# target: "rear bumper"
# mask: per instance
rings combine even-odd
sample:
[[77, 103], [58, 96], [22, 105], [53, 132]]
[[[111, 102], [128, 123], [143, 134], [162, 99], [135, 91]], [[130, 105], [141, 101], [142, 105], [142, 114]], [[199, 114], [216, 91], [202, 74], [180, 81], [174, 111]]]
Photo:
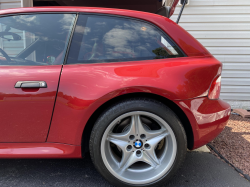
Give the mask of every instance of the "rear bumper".
[[221, 100], [210, 100], [206, 97], [202, 97], [204, 98], [197, 98], [189, 100], [175, 101], [175, 102], [184, 112], [188, 118], [192, 127], [194, 139], [193, 149], [195, 149], [204, 145], [211, 141], [218, 136], [227, 124], [228, 121], [230, 116], [231, 110], [231, 108], [229, 104]]

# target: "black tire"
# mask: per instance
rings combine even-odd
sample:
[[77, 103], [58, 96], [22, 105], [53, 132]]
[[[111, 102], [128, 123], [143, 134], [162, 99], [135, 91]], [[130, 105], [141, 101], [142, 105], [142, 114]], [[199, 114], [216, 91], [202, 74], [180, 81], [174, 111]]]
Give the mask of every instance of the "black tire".
[[[96, 168], [105, 179], [109, 181], [113, 185], [121, 187], [122, 186], [126, 187], [133, 186], [145, 186], [149, 187], [154, 186], [161, 186], [169, 181], [180, 167], [185, 159], [187, 148], [187, 140], [185, 132], [183, 127], [180, 121], [177, 116], [172, 110], [162, 103], [158, 101], [146, 98], [135, 98], [122, 101], [111, 106], [100, 115], [95, 124], [92, 131], [89, 144], [91, 158]], [[139, 185], [131, 184], [126, 183], [113, 176], [106, 167], [102, 159], [101, 154], [101, 141], [104, 133], [106, 129], [114, 119], [121, 115], [133, 111], [143, 111], [150, 112], [160, 117], [167, 122], [172, 129], [174, 133], [177, 143], [177, 152], [176, 157], [174, 163], [169, 171], [162, 177], [156, 181], [152, 182], [148, 184]]]

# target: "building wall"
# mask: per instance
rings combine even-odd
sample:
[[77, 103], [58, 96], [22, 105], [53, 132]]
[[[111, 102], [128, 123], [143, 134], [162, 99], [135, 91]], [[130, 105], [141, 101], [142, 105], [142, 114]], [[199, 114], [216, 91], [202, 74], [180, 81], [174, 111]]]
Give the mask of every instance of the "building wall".
[[0, 9], [4, 9], [13, 8], [21, 7], [21, 0], [0, 0]]
[[[196, 38], [219, 60], [223, 63], [222, 84], [221, 98], [230, 103], [233, 108], [239, 107], [242, 108], [250, 109], [250, 0], [190, 0], [190, 4], [185, 8], [179, 24]], [[181, 6], [177, 6], [174, 14], [171, 19], [175, 21], [179, 13]]]

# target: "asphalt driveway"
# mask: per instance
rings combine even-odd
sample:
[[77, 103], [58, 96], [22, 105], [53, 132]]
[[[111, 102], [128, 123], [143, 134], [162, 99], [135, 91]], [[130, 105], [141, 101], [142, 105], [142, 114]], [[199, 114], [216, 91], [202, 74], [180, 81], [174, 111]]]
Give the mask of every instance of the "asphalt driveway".
[[[110, 186], [108, 182], [105, 181], [95, 169], [88, 155], [85, 159], [57, 160], [29, 160], [31, 159], [23, 160], [18, 159], [8, 160], [0, 160], [0, 187], [9, 186], [28, 187], [51, 186], [69, 187], [88, 186], [94, 187], [97, 186]], [[211, 154], [210, 153], [192, 152], [188, 152], [184, 165], [170, 183], [167, 187], [189, 187], [187, 186], [194, 187], [198, 186], [207, 187], [249, 187], [250, 183], [239, 175], [235, 170]]]

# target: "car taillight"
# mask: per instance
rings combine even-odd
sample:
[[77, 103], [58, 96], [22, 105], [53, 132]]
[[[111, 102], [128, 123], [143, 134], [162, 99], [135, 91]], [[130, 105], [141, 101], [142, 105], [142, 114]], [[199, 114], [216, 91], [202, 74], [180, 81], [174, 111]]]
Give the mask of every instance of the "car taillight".
[[220, 75], [214, 79], [210, 87], [208, 97], [210, 99], [219, 99], [221, 88], [221, 75]]

